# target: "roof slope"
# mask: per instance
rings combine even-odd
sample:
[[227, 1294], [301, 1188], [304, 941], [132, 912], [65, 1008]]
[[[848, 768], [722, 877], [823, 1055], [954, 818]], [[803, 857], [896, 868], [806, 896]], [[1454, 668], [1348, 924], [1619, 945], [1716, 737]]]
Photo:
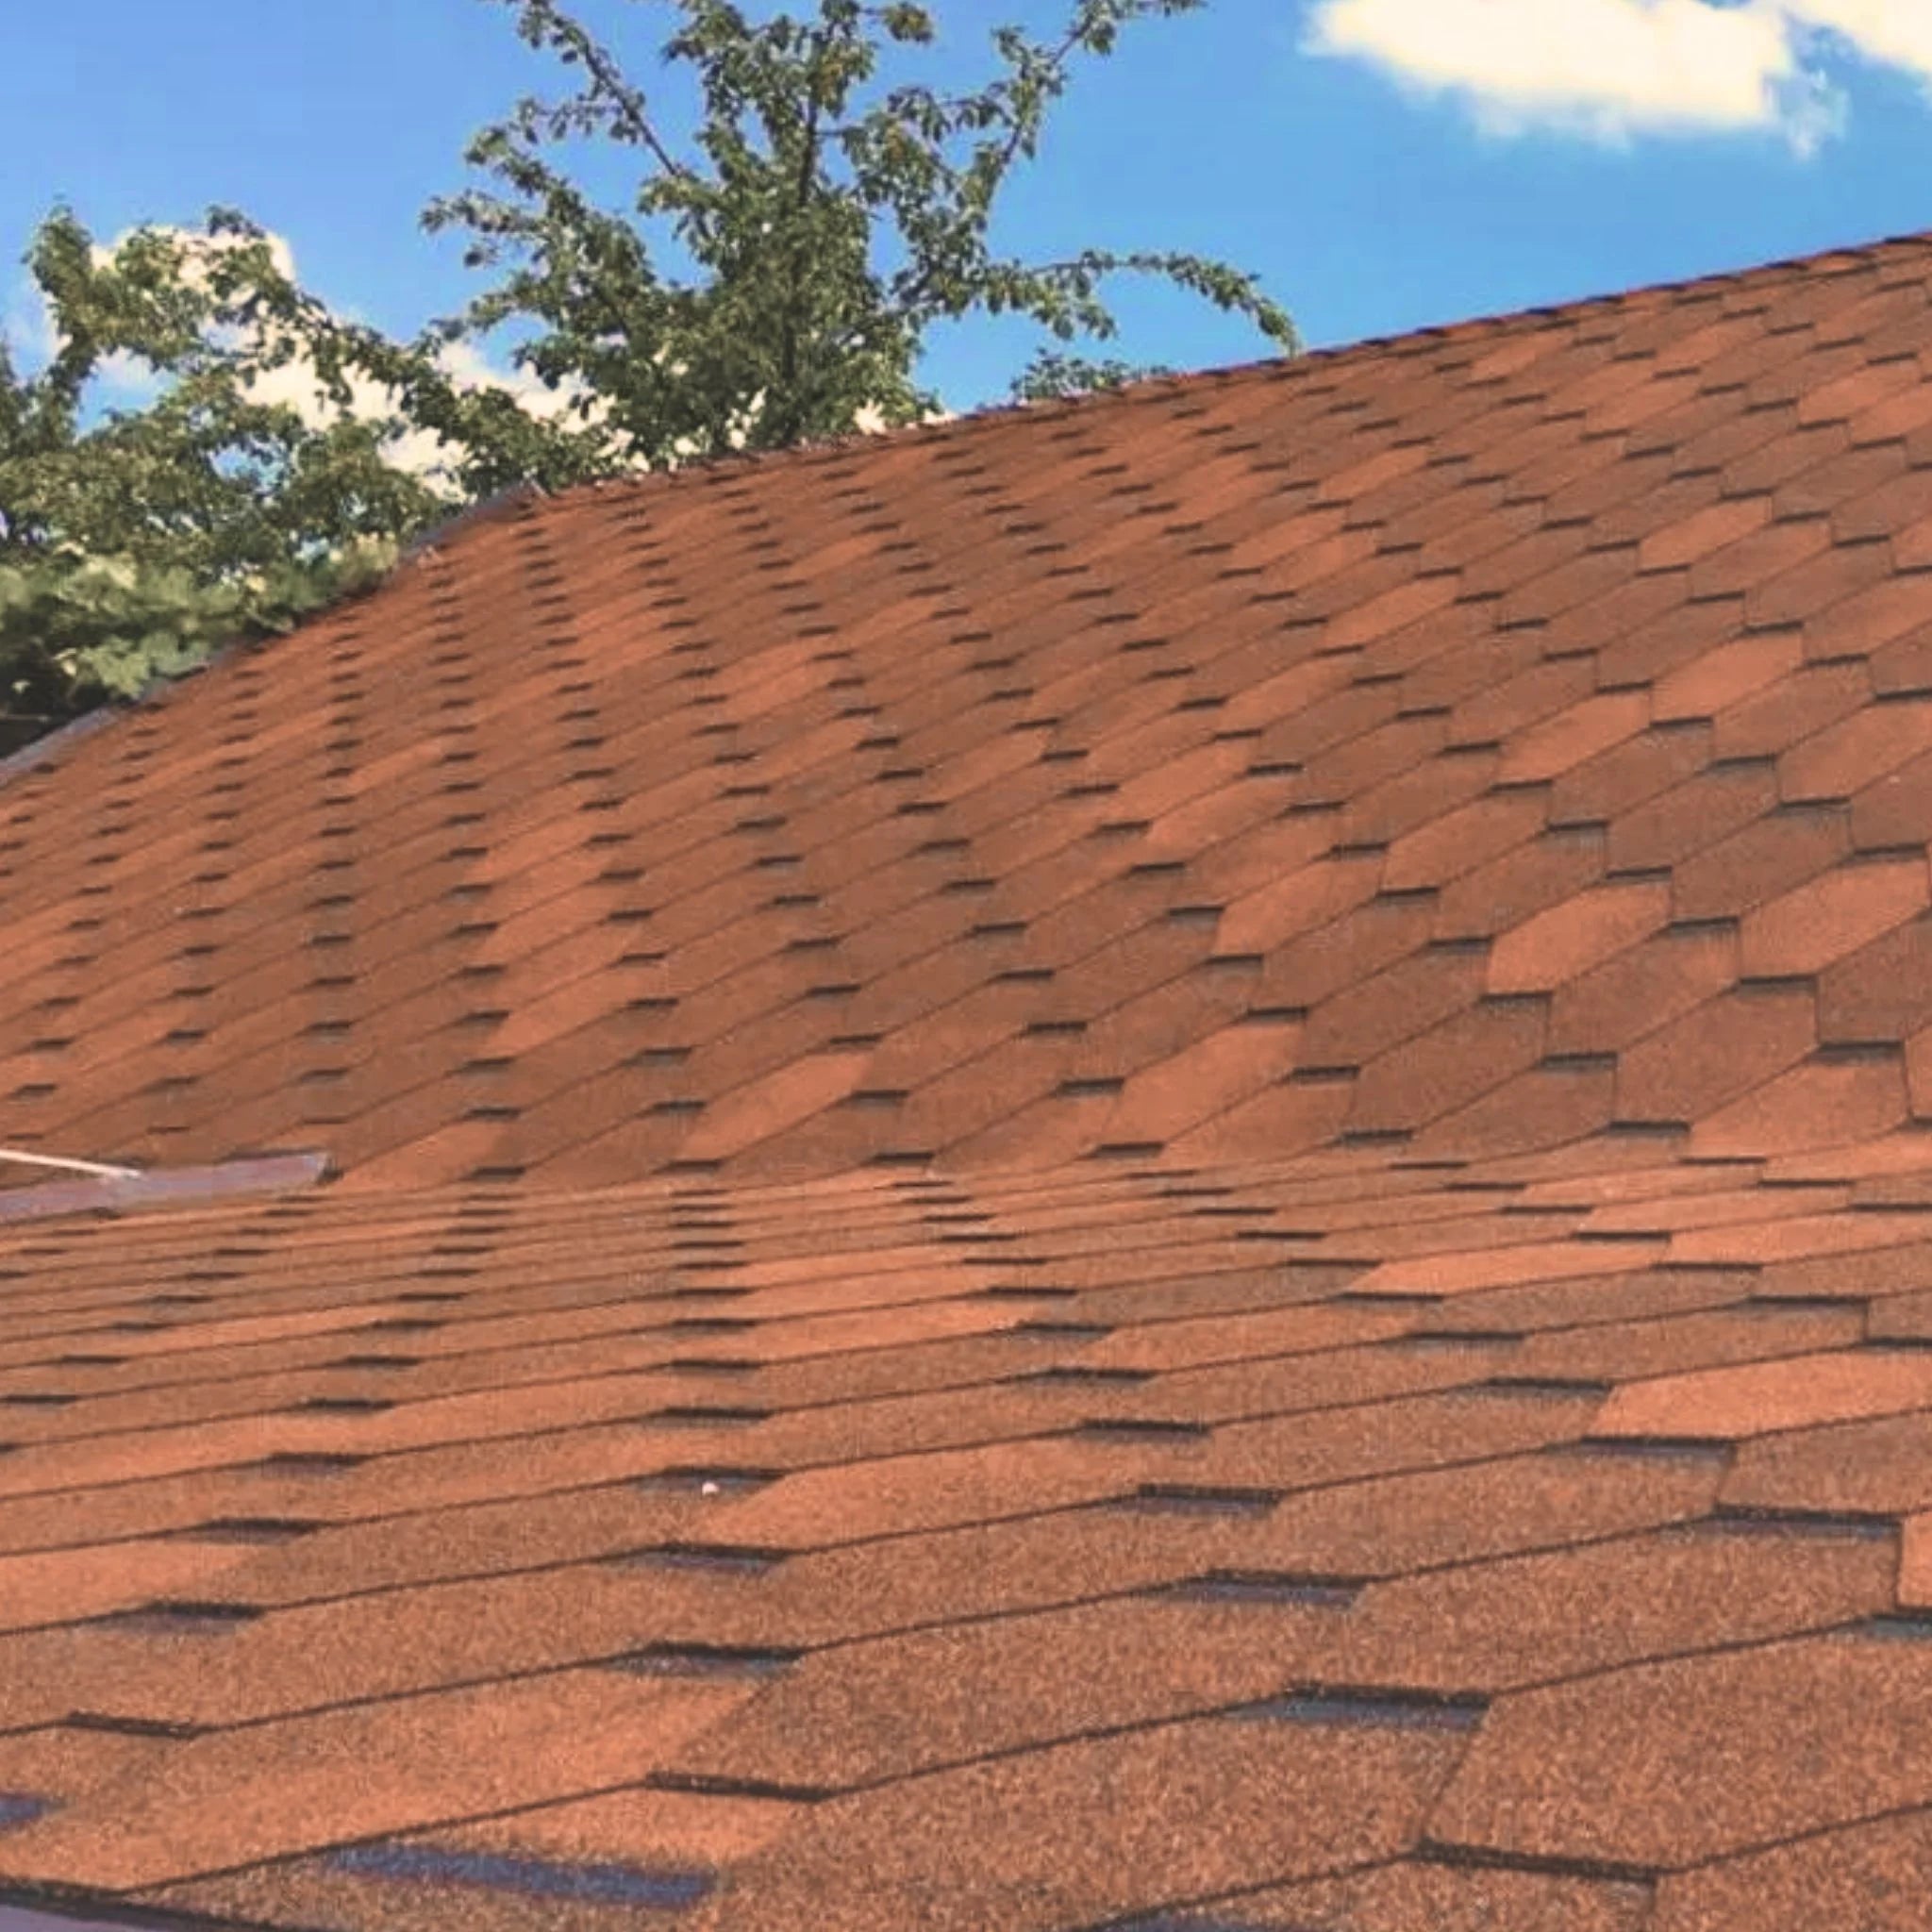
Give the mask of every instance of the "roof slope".
[[1589, 1170], [1554, 1156], [1418, 1174], [1372, 1155], [1188, 1174], [1094, 1167], [958, 1182], [886, 1176], [714, 1192], [350, 1194], [52, 1225], [16, 1257], [0, 1319], [8, 1454], [0, 1465], [0, 1897], [115, 1900], [175, 1923], [400, 1932], [605, 1932], [645, 1923], [712, 1932], [1066, 1932], [1197, 1907], [1211, 1926], [1332, 1932], [1915, 1932], [1932, 1845], [1931, 1146], [1922, 1140], [1801, 1159]]
[[[7, 1147], [168, 1174], [9, 1181], [0, 1211], [0, 1902], [117, 1907], [147, 1924], [574, 1932], [659, 1923], [704, 1932], [1922, 1932], [1932, 1819], [1932, 239], [498, 509], [354, 604], [19, 767], [0, 789], [0, 1031]], [[293, 1183], [278, 1200], [192, 1195]]]
[[0, 998], [9, 1141], [55, 1154], [182, 1164], [268, 1147], [325, 1147], [358, 1187], [525, 1175], [541, 1186], [604, 1185], [671, 1172], [765, 1180], [837, 1173], [883, 1158], [970, 1172], [1056, 1162], [1124, 1146], [1191, 1161], [1287, 1153], [1365, 1136], [1453, 1156], [1553, 1143], [1616, 1124], [1683, 1128], [1699, 1153], [1863, 1137], [1907, 1119], [1932, 985], [1918, 941], [1932, 792], [1932, 247], [1919, 242], [818, 451], [576, 493], [471, 527], [378, 594], [214, 671], [0, 790], [0, 891], [13, 966]]

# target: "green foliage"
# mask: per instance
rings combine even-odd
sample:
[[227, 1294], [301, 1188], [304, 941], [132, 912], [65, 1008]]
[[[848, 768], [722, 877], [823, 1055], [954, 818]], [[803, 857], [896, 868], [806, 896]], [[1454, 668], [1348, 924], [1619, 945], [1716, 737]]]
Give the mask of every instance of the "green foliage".
[[[200, 237], [140, 230], [108, 256], [67, 209], [57, 209], [38, 231], [27, 262], [53, 321], [57, 345], [42, 371], [24, 379], [0, 343], [0, 709], [65, 717], [197, 664], [228, 641], [277, 631], [387, 566], [398, 539], [445, 512], [451, 497], [389, 462], [380, 445], [390, 425], [348, 420], [316, 428], [290, 403], [262, 401], [254, 388], [294, 360], [300, 339], [273, 323], [277, 308], [295, 315], [302, 302], [275, 266], [268, 239], [239, 216], [217, 209]], [[110, 358], [158, 390], [145, 408], [86, 411]]]
[[[594, 472], [592, 453], [564, 426], [540, 423], [501, 392], [463, 391], [426, 353], [339, 319], [283, 273], [270, 237], [240, 213], [215, 208], [200, 233], [142, 228], [106, 251], [68, 209], [57, 208], [37, 231], [26, 263], [49, 312], [56, 346], [43, 369], [24, 378], [0, 341], [0, 709], [62, 718], [195, 666], [225, 643], [277, 632], [387, 570], [402, 542], [477, 497], [525, 475], [568, 481]], [[425, 432], [446, 438], [442, 473], [419, 474], [394, 459], [393, 438]], [[88, 408], [114, 375], [154, 391], [141, 408]]]
[[[898, 86], [863, 113], [846, 114], [853, 91], [873, 76], [882, 44], [924, 45], [937, 35], [930, 8], [822, 0], [809, 23], [784, 14], [757, 25], [725, 0], [665, 0], [684, 23], [663, 46], [664, 62], [696, 67], [705, 110], [695, 155], [675, 154], [618, 60], [555, 0], [498, 0], [513, 8], [520, 37], [583, 75], [580, 91], [559, 103], [529, 99], [471, 143], [466, 159], [496, 183], [432, 202], [425, 226], [468, 230], [467, 266], [509, 268], [502, 282], [435, 329], [448, 341], [515, 320], [542, 325], [515, 358], [547, 385], [595, 408], [611, 459], [658, 463], [741, 447], [762, 450], [847, 434], [862, 409], [896, 426], [940, 408], [912, 379], [926, 328], [977, 310], [1031, 316], [1061, 341], [1117, 334], [1095, 289], [1111, 273], [1155, 274], [1249, 319], [1284, 353], [1298, 347], [1291, 319], [1240, 271], [1189, 254], [1085, 252], [1067, 261], [1029, 265], [994, 257], [987, 238], [995, 200], [1016, 161], [1035, 158], [1047, 107], [1063, 92], [1074, 55], [1108, 55], [1127, 21], [1194, 11], [1205, 0], [1081, 0], [1058, 42], [1036, 44], [1010, 26], [992, 34], [1007, 72], [978, 93], [945, 99], [922, 85]], [[662, 277], [640, 223], [596, 208], [543, 154], [546, 146], [591, 136], [638, 150], [646, 171], [633, 200], [636, 215], [668, 226], [704, 277], [685, 286]], [[1068, 394], [1147, 375], [1120, 363], [1089, 364], [1044, 350], [1012, 386], [1016, 398]], [[894, 241], [904, 265], [886, 274], [874, 261], [881, 239]]]
[[92, 556], [68, 547], [26, 564], [0, 564], [0, 712], [58, 718], [83, 711], [105, 700], [136, 698], [152, 683], [196, 669], [224, 645], [288, 630], [303, 617], [378, 580], [397, 559], [394, 540], [364, 538], [302, 568], [281, 563], [244, 578], [199, 578], [186, 567], [140, 561], [128, 555]]
[[[1030, 316], [1059, 344], [1117, 333], [1097, 286], [1121, 271], [1159, 275], [1251, 322], [1285, 354], [1297, 347], [1292, 322], [1245, 274], [1190, 254], [1091, 252], [1034, 266], [994, 257], [987, 238], [995, 201], [1016, 161], [1035, 158], [1045, 114], [1078, 54], [1106, 57], [1128, 22], [1194, 11], [1205, 0], [1079, 0], [1059, 41], [1036, 44], [1009, 26], [991, 36], [1006, 72], [978, 93], [952, 98], [900, 85], [861, 113], [848, 108], [886, 49], [932, 43], [934, 10], [904, 1], [817, 0], [815, 17], [752, 23], [724, 0], [656, 0], [679, 18], [662, 57], [696, 70], [704, 112], [693, 153], [675, 154], [617, 59], [555, 0], [500, 0], [524, 41], [582, 75], [582, 88], [560, 103], [527, 99], [472, 141], [465, 157], [486, 183], [430, 203], [423, 225], [467, 231], [466, 266], [505, 270], [498, 284], [406, 343], [338, 316], [292, 282], [267, 234], [233, 209], [214, 208], [200, 233], [143, 227], [106, 252], [65, 208], [41, 225], [26, 258], [57, 336], [45, 368], [22, 377], [0, 342], [0, 708], [70, 713], [198, 664], [225, 641], [272, 633], [383, 574], [404, 542], [450, 511], [520, 482], [553, 491], [601, 475], [847, 435], [862, 418], [903, 425], [941, 408], [912, 377], [928, 327], [978, 310]], [[628, 214], [597, 208], [544, 150], [587, 136], [636, 150], [643, 172]], [[511, 359], [552, 399], [544, 409], [451, 373], [455, 348], [508, 325], [525, 331]], [[1012, 385], [1017, 399], [1063, 396], [1167, 372], [1081, 359], [1048, 346]], [[90, 394], [130, 368], [148, 377], [153, 396], [142, 408], [89, 409]], [[699, 273], [689, 284], [667, 278], [654, 258], [648, 225], [666, 225]], [[399, 459], [402, 437], [438, 452], [428, 468]], [[902, 260], [889, 273], [874, 258], [883, 241]]]
[[1132, 366], [1114, 358], [1093, 361], [1041, 349], [1011, 388], [1016, 401], [1057, 400], [1082, 393], [1116, 389], [1136, 381], [1176, 374], [1165, 365]]

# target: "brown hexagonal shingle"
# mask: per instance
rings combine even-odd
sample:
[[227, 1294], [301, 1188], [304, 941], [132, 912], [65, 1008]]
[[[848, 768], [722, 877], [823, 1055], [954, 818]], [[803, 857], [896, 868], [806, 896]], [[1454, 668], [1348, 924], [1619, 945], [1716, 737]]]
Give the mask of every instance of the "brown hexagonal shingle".
[[493, 506], [436, 536], [371, 594], [0, 765], [0, 1904], [186, 1925], [989, 1932], [1920, 1932], [1932, 1787], [1918, 1739], [1932, 1705], [1932, 243], [1922, 238], [1347, 349]]

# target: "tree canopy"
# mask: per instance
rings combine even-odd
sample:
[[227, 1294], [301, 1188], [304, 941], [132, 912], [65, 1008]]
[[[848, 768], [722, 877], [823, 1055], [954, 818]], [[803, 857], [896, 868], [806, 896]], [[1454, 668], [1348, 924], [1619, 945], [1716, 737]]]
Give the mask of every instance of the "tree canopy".
[[[694, 70], [703, 111], [691, 150], [681, 153], [615, 55], [556, 0], [483, 0], [510, 8], [520, 38], [576, 75], [577, 90], [560, 100], [525, 99], [467, 146], [474, 185], [428, 204], [423, 226], [463, 236], [465, 267], [498, 272], [492, 286], [405, 342], [338, 315], [298, 285], [270, 234], [234, 208], [213, 208], [199, 231], [146, 225], [102, 249], [70, 208], [54, 208], [25, 257], [55, 338], [43, 369], [23, 375], [0, 341], [0, 708], [62, 717], [193, 667], [226, 641], [275, 631], [385, 573], [406, 541], [451, 512], [518, 483], [552, 491], [591, 478], [919, 422], [942, 407], [914, 377], [927, 330], [978, 311], [1031, 317], [1051, 338], [1011, 385], [1016, 401], [1070, 395], [1166, 372], [1071, 354], [1063, 345], [1118, 334], [1098, 285], [1119, 272], [1159, 276], [1249, 320], [1283, 354], [1298, 347], [1293, 324], [1247, 274], [1191, 254], [1088, 252], [1033, 265], [995, 256], [989, 236], [996, 200], [1016, 164], [1035, 158], [1046, 115], [1080, 54], [1106, 58], [1129, 22], [1195, 11], [1206, 0], [1078, 0], [1060, 36], [1036, 42], [1009, 25], [991, 33], [1004, 72], [978, 92], [949, 97], [908, 82], [855, 109], [883, 54], [936, 41], [936, 9], [906, 1], [818, 0], [814, 17], [753, 21], [726, 0], [639, 0], [678, 16], [663, 59]], [[629, 210], [601, 208], [553, 158], [558, 146], [591, 137], [633, 152], [641, 175]], [[517, 385], [475, 380], [476, 347], [508, 327]], [[89, 410], [90, 395], [132, 369], [149, 387], [141, 407]], [[667, 270], [665, 236], [697, 272], [682, 280]]]

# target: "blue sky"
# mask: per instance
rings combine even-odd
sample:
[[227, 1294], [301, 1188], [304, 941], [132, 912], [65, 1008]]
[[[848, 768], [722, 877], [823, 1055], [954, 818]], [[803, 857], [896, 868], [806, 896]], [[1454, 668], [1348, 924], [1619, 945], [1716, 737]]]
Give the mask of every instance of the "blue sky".
[[[1084, 245], [1191, 250], [1255, 271], [1316, 347], [1932, 228], [1932, 0], [1212, 0], [1201, 12], [1129, 25], [1111, 58], [1080, 61], [1036, 162], [1017, 168], [996, 215], [994, 241], [1006, 252], [1041, 260]], [[239, 206], [289, 242], [304, 283], [327, 301], [400, 334], [457, 307], [480, 282], [459, 265], [458, 242], [419, 232], [421, 205], [463, 182], [463, 142], [525, 92], [560, 92], [568, 75], [518, 41], [503, 0], [79, 0], [16, 24], [1, 71], [0, 304], [20, 329], [25, 278], [11, 270], [40, 215], [60, 197], [104, 240], [140, 220], [194, 223], [211, 201]], [[1120, 277], [1106, 291], [1124, 326], [1115, 353], [1190, 369], [1246, 360], [1266, 352], [1259, 335], [1194, 298]], [[933, 331], [921, 375], [954, 410], [999, 401], [1041, 336], [1034, 325], [978, 318]], [[1043, 37], [1066, 18], [1072, 0], [934, 0], [942, 43], [890, 76], [975, 88], [997, 71], [989, 30], [1009, 20]], [[675, 135], [693, 118], [690, 70], [658, 73], [656, 53], [675, 19], [665, 0], [581, 0], [578, 14], [625, 54]], [[599, 163], [585, 174], [616, 205], [627, 175]]]

